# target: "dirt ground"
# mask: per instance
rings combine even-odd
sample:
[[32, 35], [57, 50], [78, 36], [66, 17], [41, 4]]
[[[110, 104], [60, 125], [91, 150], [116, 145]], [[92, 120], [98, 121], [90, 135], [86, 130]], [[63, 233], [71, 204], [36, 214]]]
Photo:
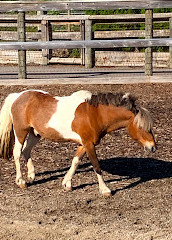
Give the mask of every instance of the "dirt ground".
[[[76, 149], [76, 143], [55, 143], [45, 140], [41, 140], [33, 150], [32, 156], [33, 156], [36, 173], [36, 178], [33, 184], [29, 185], [26, 190], [22, 190], [17, 187], [15, 183], [15, 168], [13, 160], [7, 161], [0, 159], [0, 234], [1, 240], [49, 240], [53, 239], [62, 240], [94, 240], [98, 239], [123, 240], [172, 240], [172, 161], [171, 157], [172, 147], [172, 105], [171, 100], [172, 84], [136, 84], [134, 85], [76, 85], [30, 86], [0, 86], [0, 104], [10, 92], [18, 92], [30, 88], [42, 89], [54, 94], [61, 96], [70, 94], [75, 91], [81, 89], [88, 89], [94, 93], [101, 92], [109, 92], [123, 91], [130, 92], [136, 95], [140, 101], [142, 105], [150, 110], [154, 119], [154, 131], [156, 135], [158, 150], [153, 154], [145, 154], [142, 148], [130, 138], [125, 130], [120, 130], [104, 137], [101, 142], [96, 148], [98, 157], [104, 172], [104, 178], [108, 186], [112, 191], [112, 197], [108, 198], [102, 197], [98, 191], [97, 178], [89, 161], [85, 155], [79, 168], [73, 179], [73, 192], [66, 192], [62, 189], [61, 185], [63, 178], [71, 163], [72, 158]], [[24, 172], [24, 176], [26, 179], [26, 167], [22, 158], [22, 168]]]

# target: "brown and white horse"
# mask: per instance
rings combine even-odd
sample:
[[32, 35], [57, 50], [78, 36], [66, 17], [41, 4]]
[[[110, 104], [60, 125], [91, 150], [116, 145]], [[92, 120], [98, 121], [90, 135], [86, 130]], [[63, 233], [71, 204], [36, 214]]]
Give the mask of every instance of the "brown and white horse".
[[22, 176], [19, 159], [22, 152], [27, 162], [28, 174], [28, 180], [33, 181], [35, 177], [35, 173], [33, 163], [31, 157], [31, 148], [37, 143], [41, 137], [57, 141], [76, 141], [79, 145], [69, 170], [65, 176], [62, 185], [65, 190], [72, 190], [71, 180], [79, 164], [79, 162], [86, 152], [98, 177], [99, 189], [100, 193], [106, 196], [110, 196], [111, 192], [104, 182], [100, 166], [95, 151], [95, 146], [105, 134], [120, 128], [127, 128], [129, 134], [133, 139], [137, 141], [145, 148], [153, 152], [156, 150], [154, 138], [152, 132], [152, 120], [148, 111], [138, 105], [133, 97], [129, 94], [118, 93], [114, 94], [110, 93], [101, 93], [94, 95], [88, 91], [83, 90], [76, 92], [69, 96], [59, 97], [53, 96], [46, 92], [37, 90], [29, 90], [19, 93], [13, 93], [6, 97], [0, 113], [0, 155], [5, 158], [9, 158], [12, 154], [12, 148], [16, 167], [16, 183], [20, 188], [25, 188], [26, 184]]

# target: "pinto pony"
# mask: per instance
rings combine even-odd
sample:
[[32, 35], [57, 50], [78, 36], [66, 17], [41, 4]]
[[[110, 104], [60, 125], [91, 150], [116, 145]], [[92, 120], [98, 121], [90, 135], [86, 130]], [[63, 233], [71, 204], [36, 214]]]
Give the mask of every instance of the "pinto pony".
[[6, 97], [0, 113], [0, 155], [4, 158], [9, 158], [13, 154], [16, 166], [16, 184], [21, 188], [25, 188], [26, 184], [22, 176], [20, 165], [20, 155], [23, 154], [27, 162], [28, 174], [28, 180], [33, 181], [35, 177], [35, 173], [33, 163], [31, 157], [31, 148], [37, 143], [41, 137], [57, 141], [74, 141], [78, 143], [78, 148], [74, 157], [70, 168], [62, 181], [62, 185], [65, 190], [72, 190], [71, 180], [84, 154], [86, 153], [92, 164], [98, 178], [99, 188], [100, 193], [106, 196], [110, 196], [111, 192], [104, 182], [100, 166], [95, 151], [95, 146], [106, 133], [122, 128], [127, 128], [129, 135], [135, 140], [141, 144], [144, 148], [153, 152], [156, 150], [154, 138], [152, 131], [152, 120], [148, 111], [137, 104], [135, 99], [129, 94], [118, 93], [114, 94], [110, 93], [101, 93], [94, 95], [88, 91], [83, 90], [76, 92], [69, 96], [59, 97], [53, 96], [46, 92], [37, 90], [29, 90], [19, 93], [13, 93]]

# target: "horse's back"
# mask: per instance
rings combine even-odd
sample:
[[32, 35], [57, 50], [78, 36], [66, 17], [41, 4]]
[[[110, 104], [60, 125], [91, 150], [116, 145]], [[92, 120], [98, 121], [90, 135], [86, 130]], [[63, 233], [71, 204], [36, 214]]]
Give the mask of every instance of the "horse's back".
[[58, 97], [52, 96], [46, 92], [31, 90], [30, 91], [26, 91], [20, 94], [13, 104], [11, 111], [13, 118], [13, 122], [15, 126], [15, 129], [28, 129], [32, 126], [42, 137], [57, 140], [68, 139], [75, 140], [80, 142], [81, 140], [80, 136], [72, 130], [72, 123], [75, 117], [76, 110], [81, 103], [85, 102], [91, 98], [91, 93], [87, 91], [83, 91], [83, 90], [76, 92], [69, 96], [62, 97]]

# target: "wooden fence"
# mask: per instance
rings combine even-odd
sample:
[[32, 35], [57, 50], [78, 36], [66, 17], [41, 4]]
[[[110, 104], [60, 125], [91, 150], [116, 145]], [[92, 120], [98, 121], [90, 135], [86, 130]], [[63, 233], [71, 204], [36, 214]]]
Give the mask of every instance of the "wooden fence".
[[[170, 24], [169, 33], [171, 37], [172, 37], [172, 18], [171, 14], [162, 15], [158, 14], [153, 16], [152, 8], [172, 7], [172, 2], [170, 1], [120, 1], [91, 1], [87, 2], [69, 1], [68, 2], [62, 1], [55, 2], [23, 1], [14, 1], [0, 2], [0, 12], [19, 11], [18, 16], [11, 16], [5, 17], [4, 15], [0, 15], [0, 22], [7, 24], [7, 20], [10, 24], [10, 17], [13, 24], [18, 24], [18, 36], [19, 42], [0, 42], [0, 49], [6, 50], [17, 49], [19, 53], [19, 78], [26, 78], [26, 49], [43, 49], [44, 63], [45, 65], [47, 63], [49, 56], [49, 49], [64, 48], [78, 48], [85, 49], [85, 53], [83, 57], [85, 61], [85, 65], [87, 68], [93, 66], [94, 56], [95, 49], [111, 48], [118, 47], [146, 47], [145, 56], [145, 75], [152, 75], [152, 46], [169, 46], [171, 58], [172, 58], [172, 38], [166, 38], [153, 38], [153, 21], [160, 20], [168, 20]], [[115, 23], [118, 22], [145, 22], [145, 39], [131, 39], [99, 40], [94, 40], [91, 26], [97, 22]], [[86, 15], [78, 16], [50, 16], [46, 15], [40, 16], [25, 16], [25, 11], [42, 10], [46, 11], [51, 10], [68, 10], [75, 9], [79, 10], [92, 9], [119, 9], [117, 8], [132, 9], [140, 9], [142, 8], [147, 9], [145, 15], [140, 14], [140, 15], [125, 16], [120, 15], [96, 16], [84, 16]], [[81, 37], [82, 41], [52, 41], [51, 22], [64, 22], [68, 24], [72, 22], [78, 22], [81, 27]], [[41, 42], [26, 42], [25, 24], [33, 24], [41, 22]]]

